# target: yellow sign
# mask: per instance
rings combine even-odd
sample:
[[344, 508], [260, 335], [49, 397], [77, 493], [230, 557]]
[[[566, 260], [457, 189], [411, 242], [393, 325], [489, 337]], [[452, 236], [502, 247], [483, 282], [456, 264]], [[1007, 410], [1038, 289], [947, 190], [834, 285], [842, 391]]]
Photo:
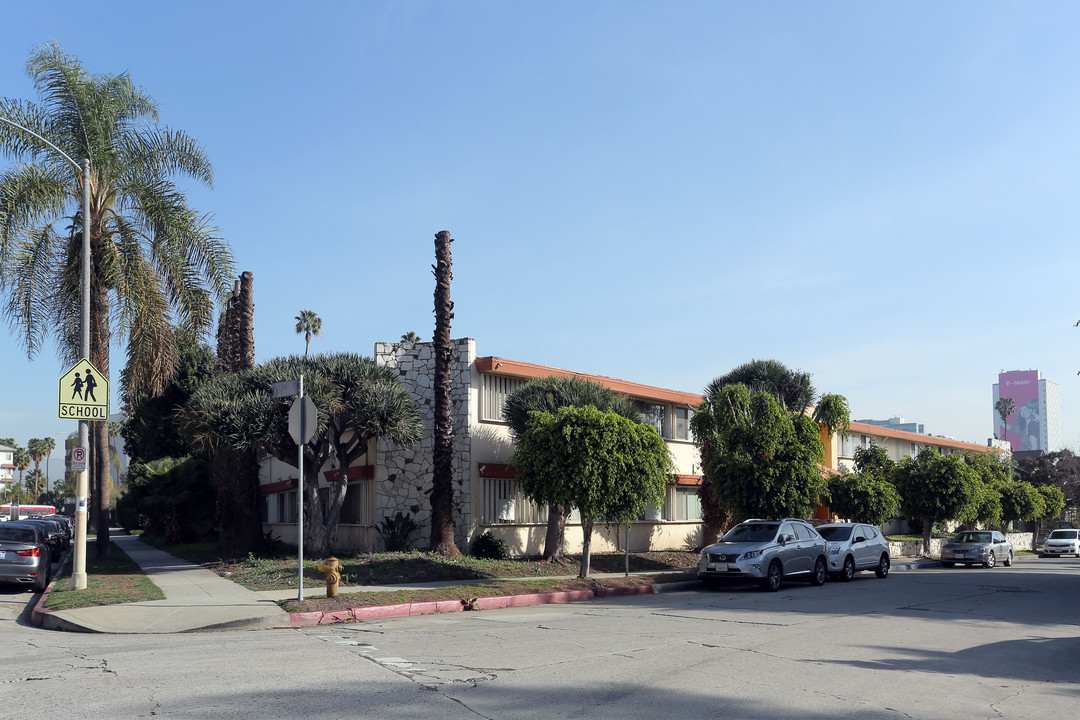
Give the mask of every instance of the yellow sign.
[[108, 379], [100, 373], [85, 357], [62, 376], [59, 381], [58, 408], [58, 418], [68, 420], [103, 421], [108, 420], [109, 384]]

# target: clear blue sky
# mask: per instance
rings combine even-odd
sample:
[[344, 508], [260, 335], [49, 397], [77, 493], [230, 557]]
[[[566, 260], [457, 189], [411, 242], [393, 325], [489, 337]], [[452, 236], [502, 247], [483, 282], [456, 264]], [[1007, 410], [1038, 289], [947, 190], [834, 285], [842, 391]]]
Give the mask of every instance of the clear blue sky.
[[[203, 142], [216, 168], [214, 190], [189, 186], [192, 205], [213, 214], [241, 269], [255, 273], [257, 361], [304, 350], [293, 316], [308, 308], [322, 316], [325, 338], [313, 340], [312, 350], [372, 352], [373, 344], [412, 331], [432, 337], [433, 235], [443, 228], [453, 232], [455, 337], [476, 337], [479, 352], [689, 391], [752, 358], [774, 358], [812, 373], [818, 390], [846, 394], [856, 419], [902, 415], [934, 432], [981, 443], [992, 433], [991, 386], [1000, 370], [1037, 368], [1060, 385], [1064, 440], [1075, 450], [1080, 429], [1080, 302], [1076, 290], [1080, 140], [1080, 5], [1068, 3], [407, 2], [264, 2], [58, 2], [6, 5], [0, 25], [0, 96], [35, 98], [24, 64], [32, 46], [54, 39], [96, 73], [128, 73], [159, 102], [163, 122]], [[0, 348], [0, 436], [64, 438], [75, 427], [54, 417], [60, 364], [50, 349], [30, 363], [6, 330]]]

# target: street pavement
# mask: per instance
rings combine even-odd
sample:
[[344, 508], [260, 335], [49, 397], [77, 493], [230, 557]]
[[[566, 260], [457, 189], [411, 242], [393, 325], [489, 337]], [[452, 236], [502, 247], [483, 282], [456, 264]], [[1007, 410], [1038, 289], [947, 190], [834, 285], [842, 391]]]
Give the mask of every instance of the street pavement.
[[[249, 590], [211, 571], [143, 543], [136, 537], [118, 532], [111, 537], [165, 594], [164, 600], [91, 607], [50, 612], [42, 607], [47, 594], [43, 594], [32, 613], [32, 622], [45, 628], [70, 631], [120, 634], [143, 633], [150, 634], [229, 630], [252, 630], [294, 627], [292, 615], [280, 608], [276, 601], [298, 597], [298, 589], [258, 592]], [[355, 590], [383, 591], [443, 586], [477, 582], [477, 580], [386, 586], [364, 586]], [[915, 558], [897, 558], [892, 565], [892, 571], [910, 570], [922, 566], [938, 566], [937, 561]], [[324, 586], [305, 587], [304, 598], [325, 597]], [[682, 586], [697, 586], [696, 582], [662, 585], [668, 590], [688, 589]], [[350, 589], [342, 587], [343, 594]]]

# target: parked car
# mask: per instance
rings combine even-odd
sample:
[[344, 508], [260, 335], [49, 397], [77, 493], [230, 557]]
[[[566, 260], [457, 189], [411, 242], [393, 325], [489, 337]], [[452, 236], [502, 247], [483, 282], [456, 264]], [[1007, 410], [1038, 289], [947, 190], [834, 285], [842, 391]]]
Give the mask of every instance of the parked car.
[[16, 522], [35, 524], [43, 528], [47, 541], [54, 556], [59, 556], [66, 547], [66, 542], [65, 537], [58, 523], [54, 521], [41, 519], [31, 519], [27, 518]]
[[887, 578], [891, 566], [888, 541], [880, 531], [872, 525], [857, 523], [830, 523], [816, 528], [819, 534], [826, 540], [828, 570], [833, 576], [845, 581], [852, 580], [856, 572], [862, 570], [874, 570], [878, 578]]
[[988, 530], [961, 531], [944, 545], [941, 552], [941, 564], [945, 567], [951, 567], [960, 562], [969, 567], [977, 563], [989, 568], [994, 567], [999, 559], [1006, 566], [1010, 566], [1014, 558], [1012, 543], [1000, 532]]
[[0, 581], [30, 585], [36, 593], [45, 589], [49, 583], [52, 555], [42, 527], [25, 521], [10, 521], [0, 525]]
[[754, 579], [766, 590], [778, 591], [785, 579], [798, 577], [808, 579], [812, 585], [821, 586], [826, 580], [826, 542], [807, 521], [795, 519], [779, 520], [747, 520], [734, 527], [716, 543], [705, 548], [700, 555], [698, 565], [698, 578], [707, 586], [714, 586], [722, 581], [736, 579]]
[[67, 549], [70, 545], [74, 534], [63, 516], [57, 515], [46, 516], [38, 515], [31, 515], [26, 519], [35, 520], [45, 520], [59, 532], [62, 540], [62, 549]]
[[1042, 558], [1069, 555], [1073, 555], [1080, 558], [1080, 530], [1072, 529], [1058, 529], [1052, 531], [1044, 542], [1042, 551], [1038, 556]]

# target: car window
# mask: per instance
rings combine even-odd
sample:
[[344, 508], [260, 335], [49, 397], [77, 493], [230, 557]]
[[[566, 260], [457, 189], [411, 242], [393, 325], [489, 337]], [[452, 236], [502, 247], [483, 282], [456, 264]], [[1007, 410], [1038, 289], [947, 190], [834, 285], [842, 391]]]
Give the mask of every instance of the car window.
[[796, 537], [795, 534], [794, 529], [790, 523], [785, 523], [780, 526], [778, 537], [781, 539], [793, 539]]
[[798, 540], [809, 540], [814, 539], [814, 531], [809, 528], [809, 527], [798, 524], [793, 524], [792, 526]]
[[991, 540], [991, 534], [987, 532], [964, 532], [957, 535], [955, 541], [959, 543], [989, 543]]
[[1078, 530], [1055, 530], [1050, 533], [1049, 539], [1076, 539], [1078, 534]]
[[722, 541], [729, 542], [766, 542], [771, 541], [776, 537], [777, 531], [777, 525], [774, 523], [743, 523], [731, 529], [728, 533], [723, 536]]
[[875, 539], [879, 537], [879, 533], [876, 527], [869, 526], [864, 526], [864, 530], [866, 531], [866, 535], [868, 539]]
[[841, 542], [846, 541], [850, 538], [852, 529], [850, 526], [823, 526], [818, 529], [819, 534], [827, 540], [835, 542]]
[[20, 542], [29, 543], [36, 543], [35, 533], [32, 530], [23, 528], [12, 528], [0, 526], [0, 541]]

